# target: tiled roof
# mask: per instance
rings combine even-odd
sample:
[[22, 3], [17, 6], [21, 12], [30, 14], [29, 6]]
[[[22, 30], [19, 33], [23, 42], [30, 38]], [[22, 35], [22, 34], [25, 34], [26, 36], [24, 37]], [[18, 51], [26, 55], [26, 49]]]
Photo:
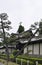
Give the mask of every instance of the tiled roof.
[[[33, 41], [34, 42], [35, 41], [42, 40], [42, 36], [36, 36], [32, 38], [31, 41], [32, 42]], [[28, 43], [29, 39], [30, 38], [27, 39], [23, 38], [22, 40], [22, 38], [18, 40], [20, 43]]]

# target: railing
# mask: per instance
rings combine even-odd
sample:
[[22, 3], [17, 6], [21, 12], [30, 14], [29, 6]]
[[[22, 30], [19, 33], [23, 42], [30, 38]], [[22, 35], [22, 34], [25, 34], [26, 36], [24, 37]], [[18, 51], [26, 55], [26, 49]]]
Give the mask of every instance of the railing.
[[[27, 59], [26, 65], [30, 65], [30, 61], [28, 60]], [[23, 65], [23, 59], [21, 59], [20, 65]], [[39, 65], [37, 60], [36, 62], [35, 60], [35, 64], [38, 65]], [[18, 58], [16, 58], [16, 62], [18, 65], [18, 60], [17, 62]]]

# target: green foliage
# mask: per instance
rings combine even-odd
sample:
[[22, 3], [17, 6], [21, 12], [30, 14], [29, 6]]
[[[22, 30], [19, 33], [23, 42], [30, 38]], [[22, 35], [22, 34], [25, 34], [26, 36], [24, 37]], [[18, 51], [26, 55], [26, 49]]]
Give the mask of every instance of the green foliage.
[[10, 54], [10, 59], [14, 59], [14, 55], [12, 54]]
[[[8, 20], [8, 16], [7, 13], [1, 13], [0, 16], [1, 21], [0, 22], [0, 28], [2, 35], [1, 35], [3, 39], [3, 42], [6, 43], [8, 41], [6, 39], [9, 35], [9, 33], [6, 33], [5, 29], [8, 30], [12, 29], [11, 28], [10, 24], [12, 23]], [[3, 33], [2, 31], [3, 29]], [[7, 21], [6, 22], [6, 20], [7, 20]]]
[[40, 22], [39, 27], [39, 34], [42, 34], [42, 22]]
[[17, 37], [17, 33], [16, 35], [13, 33], [11, 33], [10, 38], [9, 36], [8, 41], [9, 45], [13, 45], [12, 46], [17, 44], [16, 41]]
[[[7, 65], [7, 64], [6, 60], [2, 59], [0, 59], [1, 63], [5, 65]], [[19, 65], [13, 62], [9, 61], [8, 61], [8, 65]]]
[[[37, 60], [39, 64], [40, 65], [42, 65], [42, 58], [32, 57], [31, 57], [24, 55], [19, 55], [17, 58], [17, 64], [20, 64], [21, 62], [21, 58], [22, 60], [23, 65], [27, 65], [27, 61], [29, 60], [29, 64], [31, 65], [35, 65]], [[7, 55], [5, 54], [1, 54], [0, 57], [4, 59], [8, 58], [7, 57]], [[14, 57], [13, 54], [10, 54], [10, 59], [12, 59], [13, 61]], [[0, 61], [1, 63], [1, 59]], [[4, 63], [4, 62], [3, 61], [3, 63]]]
[[[27, 65], [27, 60], [23, 59], [22, 60], [22, 65]], [[21, 59], [19, 58], [17, 58], [17, 63], [21, 65]], [[31, 61], [28, 63], [31, 65], [35, 64]]]
[[42, 58], [32, 57], [31, 57], [24, 55], [20, 55], [16, 58], [21, 59], [23, 59], [27, 61], [28, 60], [34, 64], [35, 64], [35, 63], [37, 60], [39, 64], [42, 64]]
[[[0, 53], [0, 58], [6, 59], [7, 57], [7, 55], [5, 54]], [[14, 55], [12, 54], [10, 54], [9, 57], [10, 59], [14, 59]]]
[[4, 43], [0, 42], [0, 46], [4, 45], [2, 44]]
[[24, 31], [24, 28], [21, 24], [18, 29], [18, 33], [20, 33]]
[[14, 50], [13, 53], [14, 57], [18, 52], [18, 50]]
[[7, 55], [5, 54], [0, 53], [0, 58], [6, 59], [7, 57]]
[[42, 18], [40, 22], [36, 22], [33, 24], [32, 24], [30, 29], [33, 30], [39, 29], [38, 33], [39, 31], [39, 35], [42, 34]]
[[37, 29], [38, 28], [38, 24], [40, 23], [36, 22], [33, 24], [32, 24], [30, 29], [33, 30]]
[[22, 34], [22, 37], [27, 38], [28, 38], [33, 35], [32, 31], [30, 30], [26, 30], [28, 31], [22, 32], [21, 36]]

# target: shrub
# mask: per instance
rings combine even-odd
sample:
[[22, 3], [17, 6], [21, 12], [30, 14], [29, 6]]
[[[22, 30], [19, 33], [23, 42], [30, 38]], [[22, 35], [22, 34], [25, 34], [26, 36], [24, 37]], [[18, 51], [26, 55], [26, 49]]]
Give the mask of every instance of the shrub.
[[4, 64], [5, 62], [6, 61], [1, 62]]
[[3, 61], [1, 60], [0, 60], [1, 63]]
[[30, 60], [28, 61], [33, 62], [34, 65], [36, 62], [37, 60], [39, 64], [42, 64], [42, 58], [38, 58], [32, 57], [27, 57], [23, 55], [20, 56], [20, 55], [16, 58], [27, 60], [25, 61]]
[[[22, 65], [27, 65], [27, 60], [22, 59]], [[21, 59], [17, 58], [17, 64], [20, 64], [21, 65]], [[34, 64], [31, 60], [29, 63], [30, 65], [34, 65]]]
[[14, 58], [13, 54], [10, 54], [10, 59], [13, 59]]
[[18, 52], [18, 50], [14, 50], [13, 53], [14, 57]]
[[20, 64], [21, 65], [21, 59], [17, 58], [17, 64]]

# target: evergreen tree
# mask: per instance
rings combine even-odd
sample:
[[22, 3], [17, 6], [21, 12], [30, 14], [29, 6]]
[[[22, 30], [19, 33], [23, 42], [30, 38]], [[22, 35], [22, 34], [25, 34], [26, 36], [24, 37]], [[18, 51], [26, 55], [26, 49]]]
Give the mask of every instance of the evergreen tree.
[[24, 30], [24, 26], [21, 25], [21, 21], [18, 29], [18, 33], [22, 33]]
[[31, 26], [31, 30], [35, 30], [39, 29], [38, 33], [40, 33], [37, 35], [41, 35], [42, 33], [42, 18], [40, 22], [36, 22], [32, 25]]
[[[0, 16], [1, 21], [0, 22], [0, 30], [2, 30], [2, 35], [3, 33], [2, 37], [3, 35], [3, 42], [6, 46], [6, 48], [7, 60], [8, 62], [9, 57], [8, 46], [8, 44], [6, 38], [6, 34], [5, 29], [9, 30], [11, 27], [10, 26], [11, 22], [8, 20], [8, 16], [7, 13], [1, 13]], [[6, 64], [8, 65], [8, 63]]]
[[41, 35], [42, 33], [42, 18], [41, 21], [39, 24], [39, 35]]

